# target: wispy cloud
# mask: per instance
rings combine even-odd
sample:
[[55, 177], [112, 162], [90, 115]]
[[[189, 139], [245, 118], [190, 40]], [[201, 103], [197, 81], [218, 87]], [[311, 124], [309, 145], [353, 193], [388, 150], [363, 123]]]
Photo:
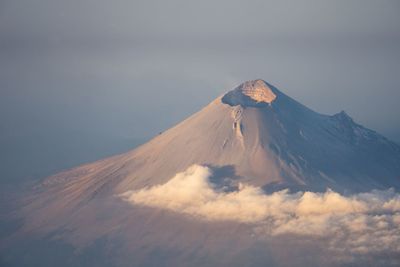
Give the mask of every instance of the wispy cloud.
[[345, 196], [330, 190], [324, 193], [305, 192], [291, 193], [287, 190], [281, 191], [266, 195], [261, 188], [249, 185], [241, 184], [235, 192], [225, 192], [218, 189], [209, 179], [213, 172], [207, 167], [195, 165], [178, 174], [166, 183], [135, 191], [129, 191], [121, 195], [123, 199], [133, 204], [166, 209], [191, 216], [201, 220], [214, 221], [235, 221], [252, 225], [257, 233], [267, 236], [274, 236], [286, 234], [320, 237], [328, 237], [329, 249], [354, 253], [378, 253], [383, 252], [400, 253], [400, 195], [393, 190], [383, 191], [375, 191]]

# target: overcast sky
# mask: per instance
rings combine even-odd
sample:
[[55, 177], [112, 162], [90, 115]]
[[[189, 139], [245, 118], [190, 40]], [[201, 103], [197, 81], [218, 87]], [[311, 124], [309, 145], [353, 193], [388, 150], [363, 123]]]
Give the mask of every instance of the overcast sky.
[[[17, 156], [30, 150], [25, 146], [42, 140], [35, 150], [48, 150], [50, 155], [61, 154], [60, 142], [66, 147], [77, 146], [84, 151], [90, 138], [94, 147], [123, 140], [147, 138], [169, 127], [197, 110], [219, 95], [245, 80], [261, 78], [275, 85], [282, 91], [317, 111], [331, 115], [344, 109], [358, 122], [400, 142], [400, 1], [367, 0], [355, 1], [261, 1], [205, 0], [201, 1], [65, 0], [0, 0], [0, 146], [14, 152]], [[77, 148], [64, 157], [84, 153]], [[2, 158], [9, 157], [3, 151]]]

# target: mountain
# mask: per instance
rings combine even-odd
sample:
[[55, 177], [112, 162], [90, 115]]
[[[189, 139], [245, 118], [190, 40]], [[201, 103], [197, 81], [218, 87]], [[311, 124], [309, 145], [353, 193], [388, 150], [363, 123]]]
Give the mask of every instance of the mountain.
[[200, 111], [136, 149], [127, 153], [70, 170], [45, 180], [45, 184], [67, 184], [76, 195], [80, 191], [89, 198], [96, 194], [119, 193], [165, 182], [177, 173], [185, 170], [193, 164], [207, 165], [219, 169], [231, 169], [239, 181], [273, 190], [277, 188], [290, 188], [323, 191], [329, 188], [339, 191], [364, 191], [393, 187], [400, 188], [400, 147], [379, 134], [356, 123], [343, 111], [332, 116], [322, 115], [311, 110], [287, 96], [271, 85], [262, 80], [247, 81], [221, 97], [217, 98]]
[[[169, 209], [152, 209], [142, 205], [132, 206], [121, 200], [125, 193], [154, 188], [163, 197], [169, 194], [195, 194], [198, 187], [208, 196], [219, 201], [230, 199], [244, 207], [240, 214], [248, 212], [246, 199], [269, 203], [257, 188], [269, 193], [288, 188], [293, 192], [302, 191], [324, 192], [329, 189], [344, 194], [351, 194], [379, 189], [400, 188], [400, 146], [377, 133], [358, 124], [343, 111], [332, 116], [317, 113], [294, 100], [263, 80], [254, 80], [245, 82], [227, 93], [217, 98], [201, 110], [180, 123], [155, 137], [147, 143], [129, 152], [65, 171], [45, 179], [36, 189], [35, 193], [28, 196], [22, 212], [25, 222], [19, 237], [38, 232], [45, 236], [63, 240], [78, 247], [86, 246], [105, 237], [119, 244], [124, 239], [122, 247], [106, 247], [106, 251], [112, 250], [131, 257], [128, 266], [159, 266], [161, 262], [151, 260], [155, 257], [170, 266], [200, 266], [207, 265], [244, 266], [250, 254], [254, 261], [262, 265], [271, 254], [260, 257], [259, 240], [254, 242], [254, 235], [244, 223], [257, 221], [254, 216], [249, 219], [235, 215], [238, 221], [205, 223], [194, 220], [189, 223], [168, 210], [179, 210], [182, 206], [169, 207], [176, 204], [167, 199]], [[173, 191], [200, 168], [192, 169], [192, 165], [205, 166], [206, 170], [200, 169], [200, 180], [191, 180], [187, 192]], [[244, 198], [238, 198], [242, 194], [228, 193], [243, 188], [243, 183], [250, 186]], [[333, 197], [338, 205], [348, 200], [328, 192], [324, 201]], [[215, 194], [203, 176], [209, 178], [213, 186], [224, 193]], [[216, 209], [207, 206], [204, 212], [209, 218]], [[286, 252], [270, 251], [287, 259]], [[270, 239], [281, 246], [284, 239]], [[306, 248], [296, 248], [292, 252], [301, 253]], [[200, 214], [196, 205], [191, 214]], [[350, 209], [359, 206], [351, 202]], [[220, 253], [231, 255], [220, 258]], [[278, 193], [281, 198], [287, 193]], [[287, 266], [297, 264], [291, 261]], [[299, 198], [295, 195], [287, 199]]]

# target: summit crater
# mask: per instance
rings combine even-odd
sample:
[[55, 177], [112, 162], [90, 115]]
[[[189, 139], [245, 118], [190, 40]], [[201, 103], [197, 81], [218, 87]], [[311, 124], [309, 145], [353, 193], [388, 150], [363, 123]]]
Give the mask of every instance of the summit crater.
[[271, 87], [263, 80], [258, 79], [254, 80], [247, 81], [243, 83], [231, 91], [230, 91], [223, 96], [222, 101], [224, 103], [233, 106], [239, 105], [244, 106], [262, 106], [271, 104], [278, 97], [273, 91]]
[[253, 100], [257, 102], [260, 102], [271, 103], [275, 100], [276, 96], [272, 91], [270, 87], [262, 80], [251, 80], [253, 81], [248, 81], [244, 82], [241, 86], [241, 93], [249, 97]]

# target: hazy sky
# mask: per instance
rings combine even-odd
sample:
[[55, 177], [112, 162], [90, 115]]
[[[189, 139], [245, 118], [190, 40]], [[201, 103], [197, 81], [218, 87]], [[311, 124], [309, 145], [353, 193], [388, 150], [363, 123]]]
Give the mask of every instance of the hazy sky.
[[[319, 112], [332, 114], [344, 109], [358, 122], [400, 142], [400, 1], [248, 1], [216, 0], [190, 1], [54, 0], [0, 0], [0, 151], [0, 159], [7, 160], [8, 165], [33, 161], [45, 165], [48, 158], [57, 158], [61, 162], [78, 162], [122, 150], [133, 139], [147, 138], [183, 119], [216, 97], [244, 80], [261, 78], [270, 82], [289, 95]], [[92, 156], [84, 158], [78, 156], [91, 149]]]

